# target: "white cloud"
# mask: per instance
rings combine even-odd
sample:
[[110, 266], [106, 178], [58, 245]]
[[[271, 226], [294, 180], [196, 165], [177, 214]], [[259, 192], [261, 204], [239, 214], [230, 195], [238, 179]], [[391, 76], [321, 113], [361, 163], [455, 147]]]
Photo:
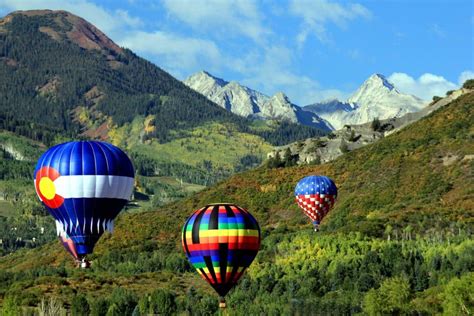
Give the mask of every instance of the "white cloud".
[[446, 38], [446, 33], [444, 29], [437, 24], [436, 23], [432, 25], [430, 29], [437, 37], [442, 39]]
[[194, 28], [200, 30], [212, 30], [213, 33], [237, 34], [241, 34], [252, 39], [257, 42], [262, 40], [265, 35], [269, 34], [268, 30], [264, 28], [261, 22], [262, 18], [257, 3], [252, 0], [231, 0], [227, 1], [221, 0], [196, 1], [192, 0], [163, 0], [163, 5], [170, 15], [175, 17]]
[[291, 0], [290, 5], [290, 13], [303, 19], [301, 30], [297, 36], [297, 41], [299, 45], [302, 45], [310, 34], [314, 34], [320, 41], [325, 42], [329, 40], [328, 34], [326, 28], [326, 24], [332, 23], [342, 28], [346, 27], [348, 22], [359, 17], [366, 18], [371, 18], [371, 12], [365, 7], [359, 4], [350, 4], [343, 6], [343, 5], [325, 0]]
[[213, 70], [220, 64], [222, 58], [218, 48], [213, 42], [159, 31], [153, 32], [146, 32], [142, 31], [144, 24], [140, 18], [132, 16], [126, 11], [121, 9], [113, 10], [108, 10], [87, 0], [44, 0], [40, 1], [30, 0], [23, 1], [9, 0], [0, 0], [0, 11], [28, 10], [39, 9], [66, 10], [83, 18], [92, 23], [120, 45], [129, 48], [138, 53], [149, 58], [178, 77], [183, 77], [184, 72], [195, 71], [203, 68]]
[[458, 79], [458, 83], [461, 87], [465, 81], [470, 79], [474, 79], [474, 71], [467, 70], [463, 72], [462, 72], [459, 77]]
[[120, 41], [120, 45], [130, 48], [141, 55], [150, 56], [161, 66], [175, 75], [183, 79], [183, 71], [198, 71], [196, 70], [215, 68], [223, 63], [223, 58], [218, 48], [214, 42], [206, 40], [189, 37], [185, 37], [175, 34], [158, 31], [151, 33], [141, 31], [137, 31], [128, 35]]
[[131, 26], [137, 28], [143, 26], [143, 23], [141, 19], [137, 17], [134, 17], [130, 16], [128, 12], [124, 10], [118, 9], [115, 11], [115, 15], [117, 15], [121, 20], [121, 21], [125, 22], [126, 25]]
[[22, 10], [47, 9], [56, 10], [65, 10], [77, 15], [85, 19], [93, 24], [113, 39], [119, 37], [124, 30], [139, 27], [143, 24], [140, 19], [129, 15], [127, 11], [121, 10], [109, 11], [91, 2], [84, 0], [43, 0], [39, 1], [35, 0], [0, 0], [0, 9], [7, 11]]
[[292, 69], [294, 55], [292, 51], [286, 47], [274, 45], [267, 47], [261, 57], [255, 61], [246, 68], [244, 73], [246, 77], [242, 81], [242, 83], [272, 96], [275, 92], [282, 91], [289, 97], [291, 101], [299, 105], [306, 105], [321, 100], [331, 98], [341, 98], [345, 96], [341, 91], [335, 89], [329, 90], [323, 90], [317, 81], [294, 72]]
[[443, 77], [429, 73], [425, 73], [416, 79], [405, 73], [394, 73], [387, 78], [397, 87], [400, 92], [412, 94], [421, 98], [425, 100], [431, 100], [432, 97], [436, 95], [439, 96], [444, 96], [447, 91], [459, 88], [459, 85], [449, 81]]

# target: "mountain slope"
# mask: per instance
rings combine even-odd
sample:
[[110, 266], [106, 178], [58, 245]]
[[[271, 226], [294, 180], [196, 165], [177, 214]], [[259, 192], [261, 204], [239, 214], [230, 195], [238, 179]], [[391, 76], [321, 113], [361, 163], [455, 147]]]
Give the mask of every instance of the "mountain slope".
[[205, 71], [201, 71], [187, 78], [184, 82], [189, 87], [205, 96], [212, 101], [229, 111], [243, 117], [248, 117], [260, 111], [258, 106], [269, 100], [267, 96], [243, 86], [235, 82], [227, 82], [220, 78], [215, 77]]
[[[266, 157], [274, 159], [278, 152], [279, 158], [284, 158], [289, 148], [293, 160], [298, 164], [317, 163], [325, 163], [333, 160], [347, 152], [373, 143], [417, 121], [465, 94], [472, 93], [472, 90], [462, 88], [458, 90], [454, 90], [447, 96], [436, 101], [416, 112], [411, 112], [399, 117], [394, 117], [389, 119], [372, 121], [373, 122], [357, 125], [351, 125], [347, 124], [342, 128], [322, 137], [311, 138], [304, 141], [300, 141], [286, 145], [275, 147]], [[332, 109], [336, 108], [345, 109], [350, 104], [343, 104], [336, 100], [329, 105]]]
[[[72, 138], [96, 138], [108, 140], [129, 150], [138, 169], [147, 171], [160, 170], [168, 175], [199, 184], [213, 183], [237, 171], [258, 165], [270, 146], [322, 134], [319, 130], [286, 122], [282, 123], [260, 124], [228, 112], [186, 86], [155, 65], [137, 56], [129, 50], [119, 47], [104, 34], [88, 22], [65, 11], [38, 10], [13, 12], [0, 21], [0, 129], [5, 129], [41, 142], [48, 146]], [[206, 150], [198, 144], [203, 140], [193, 137], [209, 125], [218, 126], [207, 139], [210, 144]], [[208, 151], [233, 151], [224, 161], [216, 156], [209, 157]], [[251, 145], [237, 148], [228, 145], [230, 141], [240, 141], [244, 139]], [[181, 159], [183, 151], [194, 158], [192, 165]], [[180, 147], [180, 155], [173, 153], [176, 146]], [[198, 146], [184, 146], [188, 142], [196, 143]], [[155, 151], [150, 151], [149, 143], [154, 144]], [[209, 160], [213, 167], [209, 170]], [[164, 146], [167, 150], [159, 151]]]
[[[214, 313], [218, 301], [209, 297], [210, 289], [188, 266], [180, 248], [180, 229], [185, 219], [194, 209], [213, 201], [231, 201], [251, 210], [263, 228], [263, 247], [242, 283], [228, 296], [229, 311], [238, 314], [309, 314], [389, 313], [428, 314], [448, 313], [461, 314], [464, 308], [473, 309], [474, 303], [469, 297], [473, 287], [474, 245], [471, 237], [474, 217], [473, 181], [474, 93], [468, 93], [417, 122], [375, 143], [354, 151], [325, 165], [272, 169], [260, 168], [237, 175], [188, 199], [172, 204], [155, 212], [120, 215], [114, 236], [106, 236], [98, 243], [91, 271], [78, 271], [65, 264], [67, 256], [57, 243], [0, 258], [1, 283], [0, 294], [17, 298], [20, 304], [34, 306], [42, 295], [53, 296], [64, 302], [70, 302], [75, 291], [109, 297], [113, 287], [119, 285], [129, 289], [146, 300], [152, 300], [144, 294], [156, 288], [164, 288], [173, 293], [181, 312]], [[322, 222], [320, 234], [313, 233], [309, 222], [294, 203], [293, 191], [295, 183], [307, 174], [324, 174], [334, 179], [339, 189], [337, 205]]]
[[387, 119], [402, 116], [407, 113], [420, 111], [425, 105], [425, 102], [414, 96], [401, 93], [382, 75], [378, 74], [374, 74], [366, 80], [350, 98], [345, 102], [334, 100], [314, 104], [306, 106], [303, 109], [314, 112], [331, 123], [335, 129], [339, 129], [346, 125], [363, 124], [371, 121], [376, 118], [381, 119]]
[[242, 85], [234, 81], [228, 82], [213, 76], [205, 71], [201, 71], [188, 77], [184, 82], [186, 85], [205, 96], [212, 101], [231, 112], [244, 117], [265, 119], [268, 120], [282, 120], [314, 127], [327, 131], [332, 129], [330, 125], [324, 120], [316, 115], [297, 106], [291, 103], [287, 96], [280, 92], [271, 97], [265, 95]]

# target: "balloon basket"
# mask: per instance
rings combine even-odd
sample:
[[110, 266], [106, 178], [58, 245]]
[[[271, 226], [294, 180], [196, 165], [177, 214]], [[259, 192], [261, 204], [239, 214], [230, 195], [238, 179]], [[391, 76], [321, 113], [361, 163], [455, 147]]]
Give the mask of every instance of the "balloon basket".
[[79, 263], [79, 267], [82, 269], [88, 269], [90, 266], [90, 262], [86, 260], [83, 258]]
[[224, 298], [220, 298], [219, 304], [219, 308], [224, 309], [226, 308], [226, 303]]
[[319, 223], [320, 225], [319, 221], [313, 221], [313, 228], [315, 232], [318, 232], [319, 230]]

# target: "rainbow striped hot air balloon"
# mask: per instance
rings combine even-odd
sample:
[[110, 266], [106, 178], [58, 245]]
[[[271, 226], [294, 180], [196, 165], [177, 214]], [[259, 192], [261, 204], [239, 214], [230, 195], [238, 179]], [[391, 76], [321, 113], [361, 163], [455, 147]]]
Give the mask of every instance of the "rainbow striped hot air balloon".
[[311, 220], [314, 226], [315, 231], [318, 231], [320, 222], [333, 207], [337, 197], [337, 187], [331, 179], [325, 176], [307, 176], [299, 181], [295, 189], [295, 198], [298, 205]]
[[221, 297], [220, 307], [225, 307], [224, 297], [237, 282], [256, 256], [260, 246], [260, 229], [257, 221], [249, 212], [234, 204], [221, 203], [219, 204], [210, 204], [194, 212], [184, 224], [182, 232], [182, 244], [185, 252], [190, 262], [204, 279], [208, 282]]
[[95, 244], [106, 230], [112, 231], [115, 218], [131, 197], [134, 183], [134, 170], [131, 162], [127, 155], [120, 149], [108, 143], [96, 141], [74, 141], [54, 146], [44, 153], [38, 161], [34, 174], [36, 191], [39, 198], [51, 215], [55, 218], [58, 235], [64, 246], [77, 260], [83, 260], [86, 255], [92, 253]]

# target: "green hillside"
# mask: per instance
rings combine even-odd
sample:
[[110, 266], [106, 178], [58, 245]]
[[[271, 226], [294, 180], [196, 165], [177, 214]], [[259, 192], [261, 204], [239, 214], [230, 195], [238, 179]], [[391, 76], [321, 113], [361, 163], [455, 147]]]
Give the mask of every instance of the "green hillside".
[[[17, 11], [0, 20], [0, 128], [42, 142], [48, 146], [72, 138], [97, 138], [120, 144], [125, 143], [129, 153], [136, 157], [146, 148], [146, 159], [136, 159], [134, 163], [138, 170], [161, 169], [165, 176], [174, 176], [196, 184], [214, 183], [238, 171], [251, 168], [260, 163], [271, 145], [283, 144], [321, 134], [320, 130], [285, 122], [268, 122], [262, 127], [257, 123], [230, 113], [189, 88], [155, 65], [116, 45], [104, 34], [86, 21], [65, 11]], [[225, 157], [221, 154], [209, 160], [205, 151], [224, 152], [230, 149], [231, 153]], [[207, 142], [203, 142], [195, 133], [203, 130], [210, 131]], [[248, 142], [249, 146], [231, 146], [229, 142], [237, 140]], [[181, 158], [194, 156], [190, 163]], [[230, 133], [230, 138], [222, 137]]]
[[[75, 310], [77, 302], [90, 305], [91, 311], [125, 312], [135, 309], [136, 313], [189, 313], [203, 315], [216, 313], [217, 299], [208, 286], [188, 265], [180, 245], [180, 229], [186, 217], [195, 209], [210, 202], [232, 201], [250, 210], [262, 225], [263, 248], [238, 287], [228, 295], [229, 314], [244, 315], [369, 314], [469, 315], [474, 309], [474, 242], [472, 238], [474, 211], [473, 155], [474, 149], [474, 93], [469, 93], [412, 125], [376, 143], [352, 152], [326, 165], [271, 169], [261, 168], [236, 175], [189, 198], [151, 212], [120, 215], [114, 234], [105, 236], [97, 245], [91, 270], [83, 271], [73, 268], [69, 258], [56, 242], [31, 250], [25, 250], [0, 258], [0, 292], [6, 309], [16, 305], [36, 307], [43, 298]], [[293, 187], [300, 178], [309, 174], [324, 174], [334, 179], [339, 189], [339, 199], [334, 209], [324, 220], [319, 233], [314, 233], [308, 221], [294, 203]]]
[[[0, 256], [4, 255], [25, 247], [30, 248], [40, 246], [55, 239], [55, 231], [54, 222], [52, 218], [38, 201], [32, 181], [34, 167], [38, 158], [46, 149], [45, 145], [14, 133], [0, 130]], [[147, 176], [137, 175], [137, 185], [135, 189], [135, 198], [126, 208], [123, 212], [134, 212], [148, 210], [153, 210], [160, 206], [188, 196], [205, 188], [203, 185], [189, 183], [176, 177], [158, 176]]]
[[[113, 43], [107, 36], [83, 19], [64, 11], [39, 10], [14, 12], [0, 20], [0, 150], [0, 255], [25, 247], [35, 247], [54, 239], [53, 222], [37, 202], [31, 180], [35, 163], [42, 152], [52, 145], [73, 139], [99, 139], [111, 142], [126, 150], [132, 160], [137, 172], [138, 185], [135, 194], [136, 200], [127, 208], [127, 212], [149, 210], [187, 196], [234, 174], [260, 165], [272, 145], [320, 134], [319, 130], [284, 122], [254, 122], [228, 112], [187, 87], [160, 68]], [[39, 234], [43, 226], [46, 232]]]
[[21, 136], [16, 135], [10, 132], [0, 131], [0, 237], [1, 241], [0, 248], [0, 256], [24, 247], [34, 247], [41, 245], [54, 239], [54, 225], [49, 215], [38, 202], [36, 194], [32, 185], [32, 169], [37, 158], [45, 149], [44, 145]]

